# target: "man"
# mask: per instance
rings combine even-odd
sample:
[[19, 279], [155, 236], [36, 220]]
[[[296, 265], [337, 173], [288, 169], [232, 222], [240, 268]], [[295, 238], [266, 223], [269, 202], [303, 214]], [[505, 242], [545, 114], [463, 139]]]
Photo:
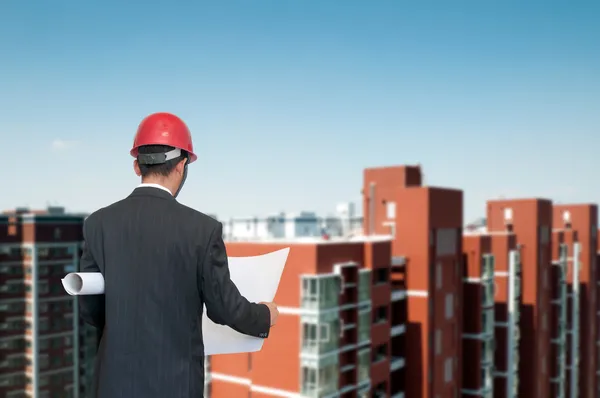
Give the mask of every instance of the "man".
[[230, 279], [226, 250], [223, 242], [221, 223], [175, 201], [186, 179], [188, 165], [196, 161], [189, 130], [183, 121], [173, 114], [157, 113], [144, 118], [138, 129], [131, 154], [135, 158], [134, 169], [137, 175], [142, 177], [142, 184], [126, 198], [90, 215], [84, 225], [85, 244], [80, 266], [82, 272], [101, 272], [105, 280], [105, 294], [98, 296], [80, 296], [81, 316], [88, 323], [103, 331], [98, 351], [95, 394], [99, 398], [203, 398], [204, 380], [204, 353], [201, 320], [204, 303], [209, 318], [218, 324], [227, 325], [241, 333], [262, 338], [268, 337], [270, 327], [276, 323], [278, 311], [274, 303], [252, 304], [242, 296]]

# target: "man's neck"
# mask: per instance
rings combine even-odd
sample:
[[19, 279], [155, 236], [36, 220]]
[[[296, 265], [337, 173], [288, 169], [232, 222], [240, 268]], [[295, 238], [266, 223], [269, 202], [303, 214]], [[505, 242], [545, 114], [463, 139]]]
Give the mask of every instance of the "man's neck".
[[142, 184], [153, 185], [159, 186], [166, 189], [173, 195], [173, 191], [170, 187], [165, 181], [161, 179], [149, 178], [144, 178], [146, 179], [142, 179]]

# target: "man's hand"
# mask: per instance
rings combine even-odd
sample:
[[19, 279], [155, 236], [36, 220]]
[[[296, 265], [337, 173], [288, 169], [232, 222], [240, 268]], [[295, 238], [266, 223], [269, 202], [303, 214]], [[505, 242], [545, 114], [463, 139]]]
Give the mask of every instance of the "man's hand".
[[277, 306], [274, 302], [263, 302], [259, 304], [263, 304], [267, 306], [270, 312], [270, 323], [271, 327], [275, 325], [276, 324], [279, 313]]

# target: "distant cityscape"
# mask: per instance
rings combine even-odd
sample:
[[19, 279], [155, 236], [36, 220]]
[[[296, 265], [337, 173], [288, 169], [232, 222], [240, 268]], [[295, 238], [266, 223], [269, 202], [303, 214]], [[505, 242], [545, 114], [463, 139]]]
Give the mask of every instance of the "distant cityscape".
[[[280, 307], [280, 319], [260, 352], [206, 357], [205, 397], [221, 398], [254, 397], [377, 398], [524, 397], [600, 398], [600, 309], [598, 261], [598, 210], [596, 204], [557, 205], [545, 198], [488, 200], [484, 217], [466, 224], [463, 218], [463, 192], [459, 189], [422, 186], [421, 166], [395, 166], [365, 169], [361, 204], [340, 203], [332, 216], [320, 217], [315, 212], [281, 213], [267, 216], [221, 220], [229, 256], [259, 255], [288, 246], [292, 248], [275, 300]], [[98, 331], [79, 320], [77, 301], [63, 291], [60, 279], [67, 273], [79, 269], [85, 214], [71, 214], [55, 205], [44, 210], [17, 208], [0, 214], [0, 397], [69, 398], [91, 398], [95, 355], [98, 344]]]

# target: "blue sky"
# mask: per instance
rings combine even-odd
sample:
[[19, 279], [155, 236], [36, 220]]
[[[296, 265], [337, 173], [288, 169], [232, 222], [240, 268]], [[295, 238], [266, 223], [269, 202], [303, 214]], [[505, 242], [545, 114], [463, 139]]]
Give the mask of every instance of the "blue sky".
[[148, 1], [1, 1], [0, 5], [0, 135], [5, 148], [0, 176], [6, 189], [0, 195], [0, 208], [57, 203], [74, 210], [91, 211], [126, 196], [137, 183], [128, 153], [138, 123], [149, 113], [165, 110], [183, 116], [192, 130], [198, 157], [179, 200], [197, 209], [223, 217], [267, 214], [276, 211], [314, 210], [325, 214], [341, 201], [359, 200], [363, 167], [421, 162], [428, 185], [462, 188], [465, 192], [465, 212], [468, 219], [482, 215], [486, 198], [540, 196], [562, 201], [600, 202], [598, 145], [600, 120], [600, 6], [590, 2], [568, 6], [567, 2], [444, 2], [283, 0], [165, 2]]

